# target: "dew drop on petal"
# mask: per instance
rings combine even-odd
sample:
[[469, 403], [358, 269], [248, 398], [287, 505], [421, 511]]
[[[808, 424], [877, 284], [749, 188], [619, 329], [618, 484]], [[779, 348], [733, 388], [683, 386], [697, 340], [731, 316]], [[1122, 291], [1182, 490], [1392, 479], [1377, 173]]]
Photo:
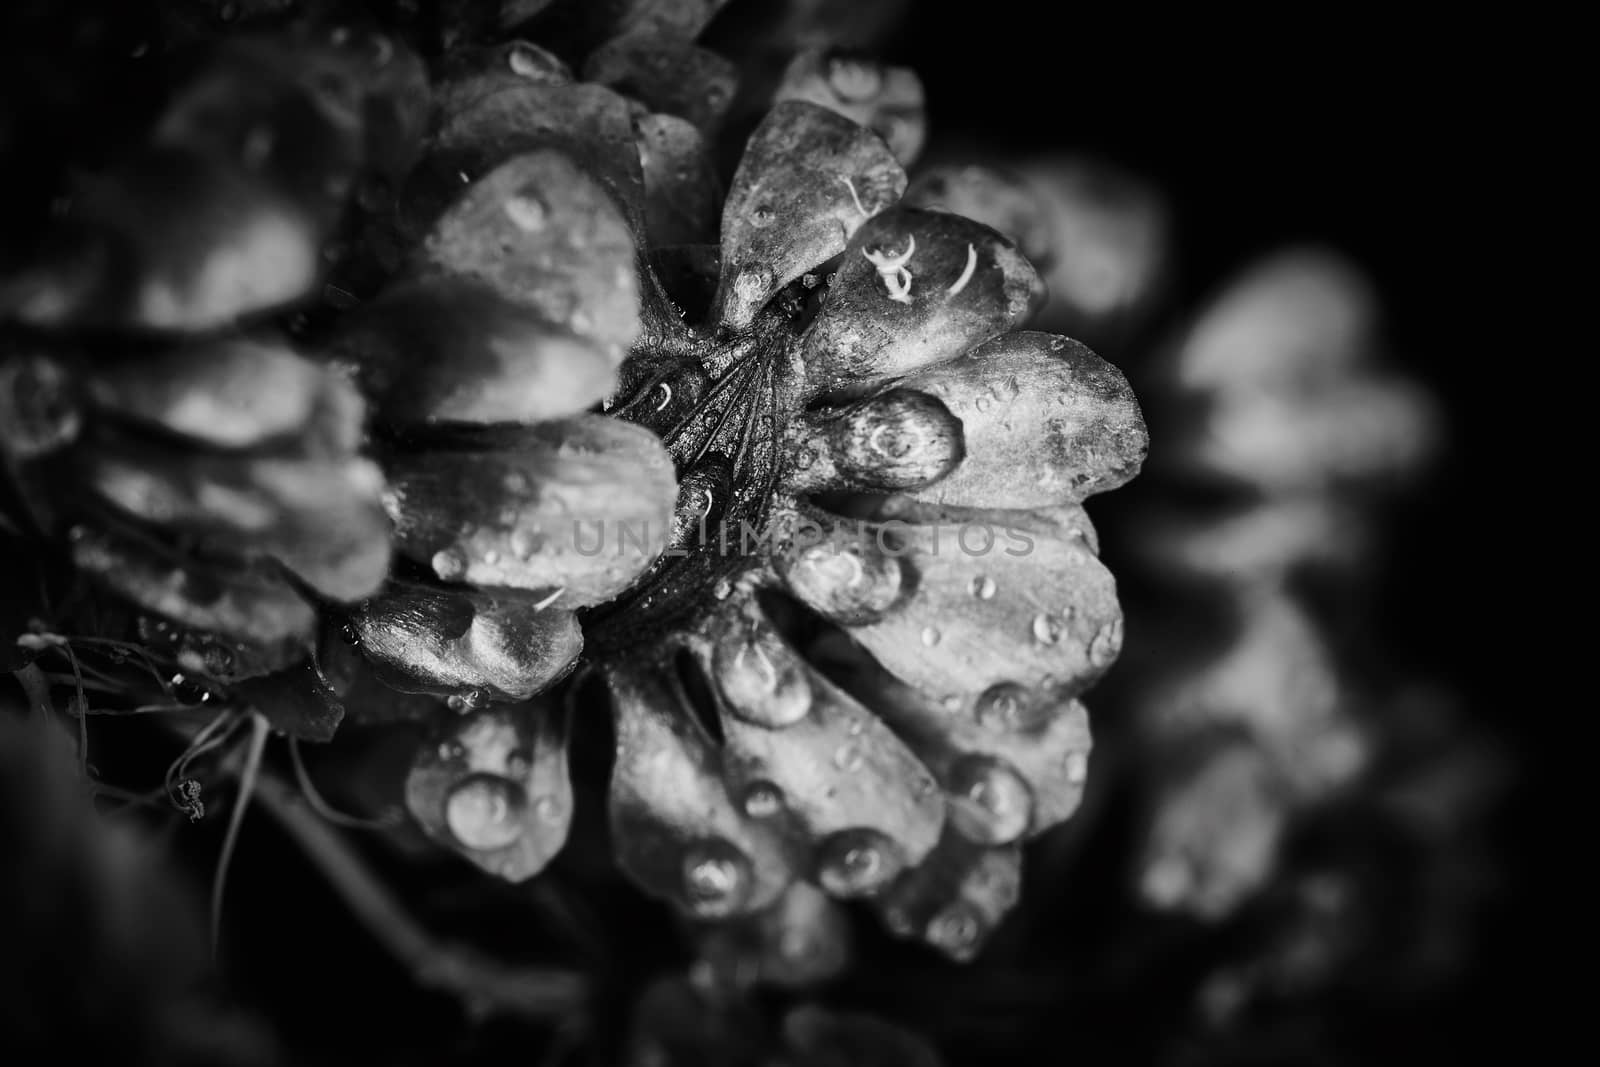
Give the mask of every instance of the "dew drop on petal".
[[975, 707], [975, 715], [980, 724], [989, 729], [1001, 732], [1033, 729], [1045, 724], [1049, 716], [1048, 702], [1036, 699], [1034, 694], [1017, 683], [1006, 682], [993, 685], [979, 697]]
[[1081, 784], [1086, 780], [1088, 759], [1086, 753], [1079, 751], [1074, 751], [1067, 754], [1064, 760], [1064, 773], [1068, 782], [1075, 785]]
[[991, 403], [989, 396], [986, 394], [980, 394], [974, 401], [975, 406], [979, 412], [987, 411]]
[[924, 645], [928, 647], [932, 647], [937, 645], [941, 639], [941, 635], [938, 629], [928, 626], [923, 629], [921, 633], [921, 640]]
[[993, 579], [987, 576], [979, 576], [972, 579], [970, 588], [973, 596], [982, 600], [987, 600], [994, 597], [997, 587]]
[[964, 902], [957, 902], [936, 915], [929, 923], [926, 936], [931, 944], [953, 955], [964, 955], [973, 949], [982, 931], [981, 922], [970, 905]]
[[891, 880], [898, 872], [897, 853], [892, 843], [880, 833], [865, 828], [834, 833], [822, 846], [817, 872], [818, 883], [829, 893], [838, 897], [851, 897], [869, 893]]
[[505, 847], [516, 841], [524, 832], [519, 815], [527, 800], [520, 786], [496, 775], [478, 774], [465, 778], [451, 790], [445, 801], [445, 822], [455, 839], [465, 846], [475, 850], [491, 850]]
[[1060, 640], [1063, 630], [1061, 620], [1046, 612], [1041, 612], [1034, 617], [1031, 627], [1034, 639], [1040, 644], [1049, 645], [1056, 644]]
[[974, 754], [958, 760], [948, 773], [947, 788], [950, 795], [948, 810], [954, 828], [964, 837], [979, 844], [997, 846], [1015, 841], [1025, 833], [1031, 820], [1033, 801], [1031, 789], [1014, 768], [1002, 760]]
[[747, 894], [751, 879], [748, 860], [732, 845], [724, 841], [707, 841], [693, 847], [684, 855], [682, 873], [685, 901], [692, 911], [704, 918], [726, 915], [737, 909]]
[[783, 795], [780, 789], [770, 782], [758, 781], [750, 785], [744, 792], [742, 807], [747, 816], [758, 819], [771, 818], [783, 810], [785, 804]]
[[446, 581], [451, 581], [461, 578], [467, 571], [467, 561], [460, 553], [452, 549], [444, 549], [435, 553], [431, 560], [432, 569], [439, 578]]
[[839, 745], [833, 754], [833, 764], [840, 771], [852, 773], [860, 769], [864, 761], [864, 756], [859, 746], [849, 742]]

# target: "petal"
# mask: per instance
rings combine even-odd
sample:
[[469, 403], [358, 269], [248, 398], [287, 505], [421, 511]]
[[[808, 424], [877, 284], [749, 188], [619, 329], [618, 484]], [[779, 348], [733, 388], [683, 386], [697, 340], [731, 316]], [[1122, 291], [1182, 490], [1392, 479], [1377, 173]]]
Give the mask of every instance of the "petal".
[[788, 1011], [783, 1020], [785, 1056], [780, 1062], [826, 1067], [833, 1065], [872, 1065], [876, 1067], [940, 1067], [941, 1058], [929, 1040], [903, 1027], [868, 1014], [832, 1011], [813, 1004], [804, 1004]]
[[232, 161], [290, 199], [323, 226], [331, 225], [342, 209], [363, 159], [363, 73], [355, 62], [331, 49], [300, 42], [296, 47], [265, 40], [232, 40], [220, 45], [217, 56], [200, 75], [182, 89], [167, 108], [151, 136], [155, 145]]
[[0, 361], [0, 443], [10, 455], [23, 460], [34, 459], [66, 447], [75, 441], [83, 427], [82, 403], [72, 374], [61, 362], [43, 355], [31, 354], [11, 355]]
[[1190, 330], [1177, 357], [1176, 376], [1180, 385], [1190, 389], [1252, 389], [1318, 383], [1342, 377], [1373, 353], [1377, 324], [1376, 297], [1370, 284], [1352, 265], [1336, 255], [1314, 248], [1287, 250], [1253, 267], [1233, 283]]
[[345, 708], [347, 719], [355, 724], [379, 725], [430, 720], [436, 717], [441, 707], [440, 699], [434, 695], [404, 692], [384, 684], [379, 678], [380, 669], [360, 651], [360, 631], [354, 623], [325, 616], [323, 632], [318, 643], [317, 665], [326, 681]]
[[891, 205], [905, 188], [905, 173], [879, 138], [837, 114], [800, 101], [777, 104], [751, 137], [734, 177], [722, 216], [723, 275], [713, 310], [728, 327], [745, 327], [774, 294], [804, 273], [843, 251], [852, 234], [874, 213]]
[[882, 899], [879, 906], [891, 932], [920, 939], [955, 959], [965, 962], [977, 955], [985, 940], [1019, 899], [1021, 878], [1021, 853], [1017, 847], [987, 848], [970, 842], [948, 829], [938, 848], [921, 867], [906, 874]]
[[[903, 375], [950, 359], [1021, 322], [1026, 317], [1036, 278], [1031, 266], [996, 232], [959, 216], [895, 207], [860, 225], [831, 281], [823, 307], [804, 342], [803, 356], [812, 390], [839, 391]], [[903, 263], [904, 274], [897, 276], [888, 264]]]
[[1171, 574], [1214, 579], [1236, 583], [1242, 579], [1277, 583], [1286, 581], [1293, 570], [1307, 565], [1348, 571], [1368, 560], [1375, 536], [1363, 508], [1346, 500], [1315, 494], [1298, 494], [1282, 498], [1267, 498], [1244, 509], [1204, 516], [1154, 514], [1140, 523], [1137, 547], [1144, 565]]
[[555, 151], [540, 150], [515, 157], [472, 184], [435, 226], [422, 249], [429, 267], [442, 273], [466, 275], [479, 280], [507, 298], [539, 313], [546, 321], [593, 340], [612, 353], [617, 361], [639, 333], [638, 296], [631, 231], [614, 203], [572, 160]]
[[33, 326], [190, 332], [218, 328], [241, 316], [278, 307], [305, 296], [317, 279], [319, 234], [310, 217], [287, 198], [241, 168], [184, 151], [162, 149], [148, 152], [123, 170], [88, 187], [74, 199], [66, 225], [40, 265], [9, 284], [1, 300], [12, 315]]
[[686, 120], [670, 115], [648, 114], [638, 118], [637, 135], [646, 201], [646, 232], [649, 246], [696, 245], [714, 240], [718, 211], [723, 200], [720, 180], [709, 157], [702, 133]]
[[429, 566], [443, 580], [535, 590], [561, 590], [562, 608], [603, 602], [624, 590], [663, 551], [678, 493], [671, 460], [649, 430], [597, 415], [527, 427], [461, 434], [460, 447], [399, 453], [386, 460], [399, 551]]
[[117, 507], [146, 521], [218, 541], [229, 553], [274, 556], [328, 597], [351, 601], [375, 590], [386, 574], [390, 560], [388, 521], [379, 502], [382, 477], [372, 462], [355, 458], [308, 459], [200, 453], [167, 445], [122, 439], [85, 451], [80, 460], [85, 482]]
[[[112, 414], [152, 424], [174, 434], [220, 448], [241, 449], [278, 441], [306, 427], [323, 407], [327, 394], [351, 389], [337, 374], [300, 356], [280, 342], [239, 337], [218, 339], [94, 368], [88, 379], [88, 391], [97, 404]], [[356, 404], [342, 407], [353, 417], [352, 438], [359, 435], [360, 409]]]
[[1398, 478], [1420, 466], [1434, 449], [1439, 434], [1438, 415], [1430, 394], [1411, 383], [1389, 378], [1363, 377], [1288, 393], [1230, 390], [1212, 398], [1195, 430], [1185, 435], [1175, 461], [1181, 468], [1249, 483], [1271, 493], [1327, 492], [1341, 483]]
[[1047, 228], [1046, 207], [1041, 198], [1018, 177], [985, 166], [944, 164], [921, 168], [907, 189], [903, 202], [905, 206], [950, 213], [970, 219], [991, 228], [1016, 244], [1025, 258], [1038, 270], [1048, 270], [1057, 251]]
[[605, 667], [612, 694], [617, 749], [610, 787], [610, 818], [618, 863], [646, 891], [669, 900], [693, 916], [717, 919], [769, 906], [794, 878], [785, 849], [773, 830], [745, 817], [735, 806], [724, 785], [713, 743], [700, 729], [680, 687], [671, 683], [666, 670], [611, 661]]
[[408, 182], [408, 214], [427, 219], [432, 201], [439, 177], [466, 175], [468, 181], [488, 173], [517, 156], [541, 150], [556, 150], [569, 158], [605, 190], [617, 206], [632, 214], [642, 200], [642, 182], [628, 104], [621, 96], [601, 86], [588, 84], [541, 85], [524, 78], [523, 83], [482, 96], [462, 112], [444, 115], [433, 143], [430, 160]]
[[1155, 294], [1169, 256], [1167, 212], [1158, 193], [1141, 181], [1114, 168], [1086, 161], [1047, 161], [1025, 165], [1026, 180], [1045, 205], [1046, 221], [1040, 235], [1051, 242], [1050, 266], [1044, 273], [1051, 300], [1040, 319], [1052, 329], [1091, 330], [1098, 324], [1141, 308]]
[[275, 731], [302, 740], [325, 742], [332, 739], [343, 719], [345, 710], [339, 697], [321, 676], [317, 666], [309, 661], [269, 675], [245, 679], [235, 684], [234, 693], [253, 709], [266, 717]]
[[813, 48], [797, 55], [787, 68], [774, 100], [799, 100], [828, 108], [877, 133], [887, 143], [899, 163], [909, 167], [919, 154], [926, 138], [925, 96], [920, 79], [908, 68], [888, 66], [871, 60], [837, 54]]
[[350, 618], [364, 653], [380, 667], [380, 679], [398, 689], [475, 699], [525, 700], [563, 675], [582, 648], [582, 633], [572, 612], [544, 606], [538, 601], [476, 593], [464, 594], [418, 586], [393, 586], [363, 602]]
[[314, 637], [316, 625], [314, 610], [281, 578], [259, 569], [217, 565], [179, 556], [155, 544], [102, 529], [79, 526], [70, 531], [71, 548], [74, 565], [124, 597], [146, 609], [195, 629], [212, 632], [265, 648], [265, 659], [286, 667]]
[[344, 317], [328, 347], [352, 365], [366, 395], [372, 399], [377, 418], [391, 425], [442, 422], [486, 423], [539, 422], [583, 411], [609, 392], [614, 383], [613, 353], [546, 321], [538, 311], [512, 301], [481, 282], [468, 278], [435, 277], [392, 287], [383, 296]]
[[1001, 685], [975, 697], [938, 697], [899, 681], [864, 654], [859, 647], [841, 637], [827, 645], [811, 649], [813, 659], [850, 692], [878, 714], [936, 775], [950, 799], [949, 825], [962, 836], [978, 844], [1000, 845], [1041, 832], [1069, 818], [1081, 803], [1092, 743], [1084, 705], [1050, 690]]
[[690, 38], [656, 32], [628, 33], [605, 42], [590, 55], [583, 67], [583, 80], [604, 85], [643, 103], [652, 111], [680, 117], [703, 131], [713, 131], [720, 123], [732, 101], [737, 84], [737, 72], [732, 62], [695, 44]]
[[847, 966], [851, 952], [849, 919], [841, 905], [807, 882], [796, 882], [787, 887], [774, 905], [740, 922], [722, 922], [710, 928], [699, 952], [716, 970], [728, 974], [733, 983], [753, 982], [789, 989], [806, 988], [836, 976]]
[[967, 507], [1034, 508], [1075, 502], [1126, 483], [1137, 473], [1148, 448], [1147, 432], [1135, 398], [1119, 370], [1076, 342], [1040, 333], [1015, 331], [990, 341], [954, 361], [927, 370], [905, 381], [905, 387], [930, 392], [961, 420], [966, 457], [947, 477], [914, 494], [919, 500]]
[[720, 699], [724, 773], [734, 793], [749, 806], [758, 795], [763, 808], [773, 807], [817, 845], [816, 881], [834, 896], [858, 896], [874, 892], [906, 867], [916, 865], [937, 840], [944, 810], [931, 776], [906, 747], [877, 719], [798, 657], [751, 599], [730, 599], [694, 651]]
[[994, 687], [1055, 688], [1079, 692], [1108, 668], [1121, 648], [1122, 624], [1113, 578], [1069, 522], [1025, 513], [929, 512], [909, 509], [900, 516], [864, 526], [845, 549], [865, 561], [861, 569], [875, 588], [880, 573], [898, 572], [892, 584], [899, 594], [857, 623], [852, 610], [860, 597], [853, 568], [826, 566], [826, 559], [811, 560], [797, 541], [778, 563], [791, 591], [814, 610], [850, 628], [850, 633], [897, 677], [940, 698], [953, 696], [966, 703]]
[[573, 82], [572, 71], [556, 55], [528, 41], [516, 40], [492, 46], [455, 49], [445, 56], [433, 92], [436, 113], [445, 120], [468, 111], [483, 100], [504, 90], [529, 86], [563, 86]]
[[537, 701], [519, 705], [484, 708], [442, 718], [432, 735], [419, 746], [406, 783], [406, 805], [426, 833], [483, 869], [509, 881], [523, 881], [539, 873], [565, 844], [574, 808], [567, 756], [567, 728], [562, 710], [552, 704]]

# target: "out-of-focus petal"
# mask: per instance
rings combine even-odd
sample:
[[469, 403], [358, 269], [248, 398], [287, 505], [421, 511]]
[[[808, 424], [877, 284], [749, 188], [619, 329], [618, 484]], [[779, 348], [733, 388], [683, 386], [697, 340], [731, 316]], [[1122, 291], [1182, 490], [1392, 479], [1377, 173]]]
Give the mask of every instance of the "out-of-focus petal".
[[[210, 340], [145, 357], [126, 359], [93, 368], [87, 377], [87, 391], [97, 405], [110, 414], [157, 426], [171, 433], [220, 448], [235, 449], [267, 445], [300, 431], [314, 419], [327, 394], [351, 388], [339, 376], [299, 355], [280, 342], [240, 337]], [[350, 410], [358, 434], [360, 416], [358, 405]]]
[[613, 661], [605, 668], [612, 695], [617, 751], [610, 785], [610, 810], [614, 845], [620, 865], [648, 892], [667, 899], [697, 918], [720, 918], [768, 907], [793, 879], [792, 863], [776, 830], [744, 815], [729, 795], [721, 774], [719, 754], [691, 713], [681, 689], [659, 668]]
[[919, 78], [908, 68], [890, 66], [868, 59], [848, 56], [821, 49], [811, 49], [798, 54], [786, 69], [775, 100], [802, 100], [833, 110], [880, 135], [903, 166], [909, 167], [919, 155], [926, 138], [927, 125], [923, 87]]
[[602, 602], [624, 590], [664, 549], [678, 492], [670, 459], [649, 430], [596, 415], [524, 427], [461, 434], [460, 447], [399, 452], [386, 459], [398, 551], [428, 566], [444, 581], [560, 592], [559, 606], [566, 608]]
[[798, 1067], [940, 1067], [940, 1057], [928, 1041], [906, 1029], [870, 1015], [830, 1011], [814, 1005], [803, 1005], [789, 1011], [783, 1020], [783, 1034], [786, 1047], [786, 1062]]
[[721, 184], [707, 152], [702, 133], [686, 120], [671, 115], [646, 114], [637, 119], [637, 133], [645, 193], [646, 236], [649, 246], [697, 245], [713, 241], [722, 197]]
[[490, 423], [543, 421], [580, 412], [608, 393], [614, 383], [614, 349], [607, 350], [545, 320], [538, 311], [511, 300], [482, 282], [468, 278], [435, 277], [392, 287], [381, 297], [344, 317], [330, 347], [353, 368], [379, 419], [393, 426], [438, 422]]
[[529, 598], [448, 591], [417, 586], [394, 586], [363, 602], [350, 618], [363, 650], [379, 667], [382, 680], [398, 689], [476, 700], [525, 700], [564, 674], [582, 649], [582, 634], [573, 613]]
[[905, 206], [951, 213], [968, 218], [991, 228], [1015, 243], [1025, 257], [1037, 270], [1044, 271], [1052, 265], [1056, 251], [1046, 220], [1046, 208], [1041, 199], [1019, 177], [985, 166], [945, 164], [920, 169], [908, 187], [903, 202]]
[[762, 984], [794, 989], [811, 986], [835, 976], [846, 967], [851, 951], [850, 924], [842, 906], [809, 882], [793, 882], [772, 906], [741, 921], [722, 923], [708, 929], [700, 953], [735, 986]]
[[639, 333], [638, 290], [634, 266], [634, 244], [630, 229], [614, 202], [575, 162], [557, 151], [541, 150], [517, 156], [472, 183], [435, 226], [422, 251], [431, 270], [474, 277], [507, 298], [537, 311], [549, 322], [599, 344], [618, 359]]
[[653, 111], [680, 117], [703, 131], [712, 131], [719, 125], [733, 99], [738, 77], [733, 62], [696, 45], [691, 38], [648, 31], [622, 35], [604, 43], [590, 55], [583, 68], [583, 80], [604, 85], [643, 103]]
[[1020, 895], [1021, 853], [1017, 847], [989, 848], [968, 841], [950, 828], [928, 861], [902, 877], [877, 903], [890, 930], [901, 936], [919, 938], [957, 961], [971, 960]]
[[83, 427], [83, 407], [77, 384], [65, 365], [58, 360], [41, 354], [7, 354], [0, 362], [0, 445], [16, 459], [31, 459], [60, 450], [75, 441]]
[[1148, 447], [1147, 431], [1133, 394], [1119, 370], [1073, 340], [1036, 332], [1013, 332], [990, 341], [954, 361], [936, 366], [906, 380], [905, 387], [932, 393], [961, 421], [966, 456], [950, 474], [914, 495], [932, 503], [971, 507], [1032, 508], [1072, 503], [1123, 484], [1137, 474]]
[[1022, 322], [1028, 312], [1036, 275], [1011, 244], [985, 226], [954, 215], [895, 207], [861, 223], [830, 282], [824, 306], [806, 337], [802, 351], [810, 387], [816, 391], [839, 391], [903, 375], [950, 359]]
[[239, 640], [283, 649], [280, 665], [287, 665], [294, 657], [293, 649], [306, 647], [315, 635], [316, 624], [314, 610], [279, 576], [253, 568], [207, 563], [161, 550], [153, 544], [134, 540], [100, 528], [76, 527], [71, 531], [71, 550], [75, 565], [124, 597], [150, 611], [198, 630], [211, 631]]
[[80, 462], [85, 483], [119, 508], [145, 521], [214, 540], [228, 553], [276, 557], [326, 596], [351, 601], [372, 592], [381, 583], [390, 562], [388, 521], [380, 502], [382, 478], [375, 464], [360, 458], [306, 459], [290, 457], [199, 453], [170, 445], [123, 440], [83, 451]]
[[566, 842], [574, 806], [566, 752], [567, 732], [561, 709], [552, 704], [537, 702], [479, 709], [442, 718], [432, 735], [419, 747], [406, 783], [407, 806], [426, 833], [485, 870], [509, 881], [523, 881], [542, 870]]
[[891, 205], [905, 188], [905, 174], [881, 140], [842, 116], [811, 104], [795, 101], [777, 104], [753, 134], [735, 174], [722, 216], [723, 273], [713, 314], [729, 327], [745, 327], [775, 293], [805, 272], [844, 251], [851, 236], [869, 217]]

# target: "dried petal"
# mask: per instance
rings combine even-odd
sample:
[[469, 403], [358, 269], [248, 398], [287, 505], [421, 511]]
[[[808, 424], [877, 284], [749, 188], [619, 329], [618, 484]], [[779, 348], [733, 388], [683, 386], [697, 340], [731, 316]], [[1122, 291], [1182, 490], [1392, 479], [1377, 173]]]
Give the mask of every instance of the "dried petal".
[[398, 550], [429, 567], [443, 580], [544, 591], [562, 590], [560, 606], [573, 607], [602, 602], [625, 590], [664, 549], [678, 493], [671, 461], [652, 433], [637, 426], [599, 416], [584, 416], [527, 427], [462, 433], [454, 447], [401, 452], [387, 458]]
[[958, 216], [895, 207], [860, 225], [831, 283], [824, 306], [806, 338], [803, 355], [813, 390], [839, 391], [893, 378], [948, 360], [1020, 323], [1027, 314], [1036, 277], [1032, 268], [1003, 237], [988, 228]]
[[961, 421], [966, 457], [950, 474], [914, 496], [935, 503], [974, 507], [1031, 508], [1075, 502], [1125, 483], [1137, 473], [1148, 448], [1147, 431], [1133, 394], [1119, 370], [1076, 342], [1040, 333], [1016, 331], [984, 344], [957, 360], [931, 368], [907, 380], [905, 386], [933, 393]]
[[839, 254], [862, 223], [894, 202], [904, 189], [906, 176], [881, 140], [840, 115], [803, 102], [787, 102], [776, 105], [753, 134], [737, 170], [722, 215], [723, 274], [714, 307], [716, 317], [731, 328], [748, 325], [762, 306], [779, 290], [808, 270]]

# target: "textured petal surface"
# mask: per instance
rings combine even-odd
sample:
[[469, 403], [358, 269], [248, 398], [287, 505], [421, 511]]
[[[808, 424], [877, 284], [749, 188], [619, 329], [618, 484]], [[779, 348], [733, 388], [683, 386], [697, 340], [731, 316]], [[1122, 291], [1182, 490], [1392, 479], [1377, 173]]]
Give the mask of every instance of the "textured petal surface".
[[[1036, 278], [1032, 268], [1007, 240], [988, 228], [958, 216], [896, 207], [861, 224], [830, 284], [824, 305], [802, 348], [811, 388], [833, 391], [900, 376], [952, 358], [1020, 323], [1027, 313]], [[890, 265], [904, 268], [900, 275]]]
[[714, 307], [716, 316], [729, 327], [744, 327], [778, 290], [840, 252], [863, 222], [896, 201], [906, 185], [904, 173], [880, 138], [833, 112], [800, 101], [776, 105], [752, 136], [736, 172], [722, 216], [723, 275]]
[[380, 668], [380, 678], [398, 689], [475, 699], [526, 699], [564, 674], [582, 649], [582, 634], [573, 613], [521, 598], [459, 593], [416, 586], [394, 586], [363, 602], [350, 619], [364, 651]]
[[583, 68], [584, 80], [604, 85], [645, 104], [653, 111], [683, 118], [701, 130], [712, 131], [721, 121], [733, 99], [738, 77], [733, 62], [698, 46], [690, 38], [648, 31], [621, 35], [601, 45], [589, 57]]
[[955, 361], [935, 367], [907, 380], [904, 386], [933, 393], [961, 421], [966, 457], [952, 473], [915, 495], [933, 503], [973, 507], [1034, 508], [1075, 502], [1125, 483], [1137, 473], [1149, 446], [1146, 428], [1132, 392], [1119, 370], [1076, 342], [1042, 333], [1014, 332], [988, 342]]

